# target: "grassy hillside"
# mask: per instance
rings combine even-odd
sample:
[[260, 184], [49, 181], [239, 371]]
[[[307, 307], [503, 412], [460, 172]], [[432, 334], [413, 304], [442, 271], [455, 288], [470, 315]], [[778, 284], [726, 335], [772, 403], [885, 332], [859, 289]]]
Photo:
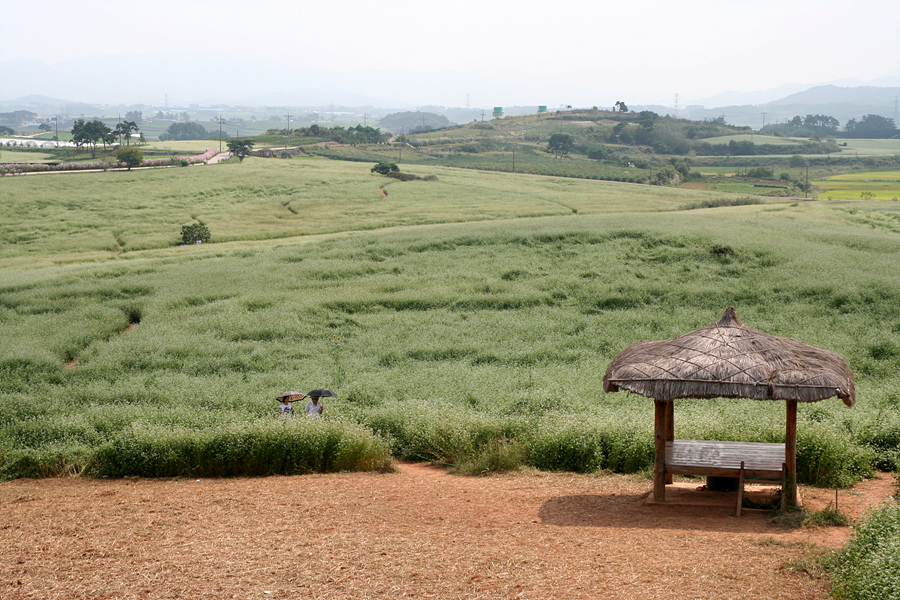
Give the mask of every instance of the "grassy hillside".
[[[0, 308], [0, 470], [6, 477], [80, 471], [116, 475], [233, 474], [378, 467], [386, 452], [482, 468], [525, 463], [548, 469], [637, 471], [652, 462], [652, 402], [645, 398], [601, 392], [601, 377], [611, 358], [634, 340], [667, 338], [714, 322], [730, 304], [753, 327], [836, 351], [848, 359], [857, 377], [859, 403], [849, 410], [834, 399], [800, 408], [800, 477], [804, 481], [843, 486], [875, 466], [896, 468], [900, 459], [900, 320], [897, 315], [900, 209], [892, 203], [785, 203], [689, 210], [676, 209], [717, 195], [697, 191], [420, 167], [439, 181], [401, 183], [370, 174], [367, 165], [310, 160], [270, 161], [249, 159], [242, 164], [154, 171], [21, 177], [4, 181]], [[783, 404], [763, 401], [677, 401], [676, 433], [679, 437], [773, 441], [783, 438]], [[321, 427], [310, 430], [304, 419], [278, 420], [274, 415], [277, 393], [318, 387], [334, 389]], [[194, 217], [205, 221], [219, 243], [175, 247], [179, 226]]]
[[435, 166], [404, 166], [405, 170], [422, 175], [437, 175], [437, 181], [401, 182], [369, 172], [372, 164], [310, 159], [284, 161], [250, 158], [239, 164], [120, 172], [37, 175], [3, 179], [3, 189], [8, 200], [0, 204], [0, 265], [48, 260], [100, 259], [134, 251], [172, 247], [180, 242], [180, 227], [197, 219], [208, 225], [216, 242], [257, 240], [430, 223], [459, 222], [528, 216], [581, 215], [626, 211], [666, 210], [702, 199], [720, 197], [709, 192], [652, 188], [521, 175], [517, 176], [456, 170]]

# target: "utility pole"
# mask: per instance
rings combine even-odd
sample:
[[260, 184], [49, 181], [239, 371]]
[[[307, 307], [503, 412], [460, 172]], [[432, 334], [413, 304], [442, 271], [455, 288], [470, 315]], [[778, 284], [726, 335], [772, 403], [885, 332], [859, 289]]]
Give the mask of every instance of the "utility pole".
[[222, 150], [222, 118], [220, 113], [218, 117], [219, 131], [219, 151], [221, 154]]
[[286, 141], [286, 149], [290, 146], [291, 124], [291, 116], [288, 108], [287, 115], [287, 124], [288, 122]]
[[808, 176], [809, 166], [807, 163], [806, 167], [805, 186], [805, 198], [808, 198], [809, 186], [809, 181]]

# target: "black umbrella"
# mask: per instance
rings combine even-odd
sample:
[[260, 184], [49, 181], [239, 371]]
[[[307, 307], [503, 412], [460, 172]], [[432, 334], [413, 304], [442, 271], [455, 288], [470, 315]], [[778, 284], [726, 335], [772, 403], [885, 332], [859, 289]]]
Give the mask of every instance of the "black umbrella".
[[317, 389], [311, 391], [305, 395], [312, 397], [337, 397], [337, 394], [329, 390], [325, 389]]

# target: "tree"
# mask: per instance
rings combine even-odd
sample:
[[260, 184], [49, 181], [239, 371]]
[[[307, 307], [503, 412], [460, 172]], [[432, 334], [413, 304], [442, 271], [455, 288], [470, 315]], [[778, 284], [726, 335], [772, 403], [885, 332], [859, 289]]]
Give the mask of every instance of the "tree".
[[625, 103], [621, 101], [617, 101], [614, 106], [613, 110], [615, 111], [622, 112], [628, 112], [629, 110]]
[[144, 156], [142, 150], [136, 147], [124, 146], [119, 146], [116, 153], [116, 160], [127, 165], [129, 171], [133, 167], [139, 166], [143, 162]]
[[0, 135], [14, 135], [15, 131], [11, 128], [7, 126], [4, 125], [0, 125]]
[[396, 163], [384, 162], [379, 162], [371, 168], [371, 172], [377, 173], [385, 176], [392, 172], [399, 172], [399, 168]]
[[845, 128], [848, 133], [865, 137], [888, 137], [896, 133], [897, 129], [893, 119], [874, 114], [867, 114], [858, 121], [855, 119], [850, 119], [847, 123]]
[[50, 124], [45, 122], [42, 122], [39, 126], [39, 130], [42, 131], [47, 132], [52, 130], [52, 128]]
[[121, 140], [123, 138], [128, 146], [133, 133], [139, 129], [137, 125], [134, 121], [127, 121], [127, 120], [117, 124], [114, 133]]
[[379, 119], [379, 124], [386, 129], [393, 132], [413, 132], [417, 131], [422, 132], [448, 127], [451, 123], [447, 117], [435, 113], [419, 111], [408, 111], [389, 114]]
[[253, 140], [245, 139], [235, 139], [227, 141], [227, 147], [231, 153], [239, 158], [241, 162], [252, 153], [254, 142]]
[[112, 130], [100, 120], [94, 120], [86, 122], [84, 119], [77, 119], [73, 125], [72, 134], [72, 140], [79, 148], [85, 145], [90, 146], [92, 157], [96, 157], [96, 145], [101, 142], [105, 145], [112, 144], [115, 140], [115, 136]]
[[182, 123], [172, 123], [163, 134], [159, 136], [160, 141], [177, 140], [186, 140], [209, 139], [211, 137], [203, 125], [195, 122], [184, 122]]
[[565, 134], [552, 134], [548, 143], [548, 150], [557, 157], [566, 155], [574, 147], [574, 141], [571, 135]]
[[210, 241], [211, 235], [207, 226], [201, 222], [182, 226], [182, 239], [184, 244], [198, 244]]
[[840, 125], [839, 121], [833, 117], [826, 115], [817, 115], [807, 115], [803, 120], [803, 125], [804, 125], [820, 132], [827, 133], [836, 132]]
[[672, 164], [664, 164], [654, 175], [651, 180], [651, 185], [666, 186], [676, 186], [680, 184], [682, 179], [680, 174]]

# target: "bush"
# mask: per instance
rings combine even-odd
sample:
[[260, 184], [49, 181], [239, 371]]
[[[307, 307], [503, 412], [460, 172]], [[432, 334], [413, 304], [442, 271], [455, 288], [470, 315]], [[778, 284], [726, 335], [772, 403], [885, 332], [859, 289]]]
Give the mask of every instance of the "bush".
[[421, 180], [420, 177], [414, 174], [397, 171], [393, 171], [386, 174], [386, 176], [396, 179], [400, 181], [412, 181]]
[[713, 208], [731, 206], [753, 205], [762, 203], [761, 199], [748, 196], [734, 198], [720, 198], [704, 200], [681, 206], [679, 210], [690, 210], [706, 208]]
[[[461, 465], [479, 454], [484, 454], [489, 445], [508, 440], [516, 439], [521, 428], [514, 420], [475, 414], [449, 406], [420, 406], [418, 410], [410, 411], [402, 406], [393, 404], [377, 409], [364, 417], [365, 423], [383, 438], [390, 440], [393, 454], [399, 457], [415, 460], [426, 460], [453, 466]], [[484, 456], [475, 460], [486, 460]]]
[[80, 474], [89, 460], [90, 452], [83, 446], [63, 447], [32, 449], [0, 450], [0, 481], [24, 477], [31, 478], [61, 477]]
[[855, 535], [844, 551], [837, 556], [830, 568], [833, 580], [833, 595], [837, 598], [847, 600], [867, 600], [877, 598], [881, 600], [900, 600], [900, 505], [895, 500], [870, 513], [862, 523], [855, 527]]
[[377, 173], [383, 175], [387, 175], [394, 172], [398, 172], [399, 168], [396, 163], [388, 162], [379, 162], [371, 168], [371, 172]]
[[871, 477], [873, 472], [874, 453], [869, 449], [857, 445], [833, 426], [825, 423], [808, 423], [798, 432], [797, 449], [797, 473], [799, 482], [826, 487], [847, 487], [863, 479]]
[[119, 434], [98, 449], [88, 471], [90, 475], [116, 477], [134, 476], [151, 477], [200, 477], [288, 475], [321, 472], [383, 470], [389, 468], [390, 458], [387, 446], [381, 439], [359, 425], [325, 419], [313, 420], [301, 419], [264, 421], [248, 424], [235, 424], [215, 430], [197, 431], [193, 429], [135, 425]]
[[191, 244], [204, 243], [209, 241], [211, 237], [210, 231], [205, 224], [199, 222], [189, 225], [184, 225], [181, 230], [182, 240], [184, 244]]
[[748, 170], [747, 175], [748, 178], [757, 179], [764, 179], [769, 180], [774, 178], [774, 173], [773, 169], [765, 167], [755, 167]]
[[116, 152], [116, 160], [126, 165], [129, 170], [142, 164], [144, 157], [142, 150], [136, 147], [130, 146], [119, 146]]
[[604, 455], [602, 448], [602, 440], [593, 427], [569, 422], [546, 424], [538, 429], [529, 439], [526, 445], [528, 463], [541, 470], [578, 472], [583, 473], [596, 471], [602, 467]]
[[525, 452], [521, 445], [513, 440], [499, 439], [494, 439], [479, 447], [469, 456], [452, 469], [452, 472], [468, 475], [487, 475], [493, 473], [497, 473], [513, 471], [520, 469], [524, 462]]

